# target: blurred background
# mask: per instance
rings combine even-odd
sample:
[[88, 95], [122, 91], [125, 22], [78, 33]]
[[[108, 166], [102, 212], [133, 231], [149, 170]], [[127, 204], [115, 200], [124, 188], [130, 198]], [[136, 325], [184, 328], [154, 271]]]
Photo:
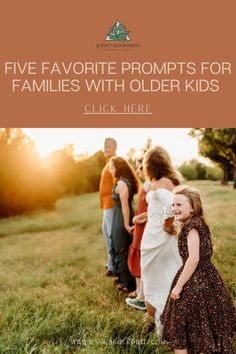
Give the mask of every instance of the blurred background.
[[53, 208], [57, 199], [66, 195], [76, 195], [98, 191], [101, 172], [106, 162], [102, 149], [105, 137], [114, 137], [117, 141], [118, 147], [117, 154], [126, 158], [134, 167], [136, 158], [153, 145], [160, 145], [167, 149], [171, 156], [174, 164], [186, 180], [217, 180], [223, 185], [227, 185], [230, 180], [234, 182], [232, 187], [236, 188], [236, 128], [223, 129], [217, 128], [167, 129], [54, 129], [36, 129], [0, 128], [0, 217], [6, 217], [25, 213], [32, 210], [44, 208], [49, 209]]

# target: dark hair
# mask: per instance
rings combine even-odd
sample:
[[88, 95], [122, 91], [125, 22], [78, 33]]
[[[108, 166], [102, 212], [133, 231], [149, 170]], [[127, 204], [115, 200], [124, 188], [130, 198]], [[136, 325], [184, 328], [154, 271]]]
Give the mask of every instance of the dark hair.
[[168, 153], [165, 149], [160, 146], [155, 146], [147, 151], [144, 157], [144, 168], [145, 172], [150, 180], [154, 178], [158, 180], [164, 177], [170, 179], [175, 186], [179, 185], [181, 181], [181, 176], [179, 172], [174, 168], [170, 157]]
[[132, 187], [133, 194], [135, 194], [138, 192], [139, 186], [139, 182], [135, 172], [131, 165], [123, 158], [114, 156], [110, 160], [113, 164], [115, 168], [116, 172], [115, 177], [118, 179], [122, 178], [127, 179], [130, 183]]

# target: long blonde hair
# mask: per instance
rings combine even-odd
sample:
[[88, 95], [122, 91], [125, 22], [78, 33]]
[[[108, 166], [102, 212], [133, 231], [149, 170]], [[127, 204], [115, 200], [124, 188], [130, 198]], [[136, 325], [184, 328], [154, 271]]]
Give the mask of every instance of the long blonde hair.
[[188, 200], [193, 210], [192, 217], [194, 216], [198, 217], [208, 226], [204, 215], [202, 203], [199, 191], [196, 189], [192, 187], [186, 185], [182, 185], [174, 188], [173, 193], [177, 195], [180, 194], [185, 196]]

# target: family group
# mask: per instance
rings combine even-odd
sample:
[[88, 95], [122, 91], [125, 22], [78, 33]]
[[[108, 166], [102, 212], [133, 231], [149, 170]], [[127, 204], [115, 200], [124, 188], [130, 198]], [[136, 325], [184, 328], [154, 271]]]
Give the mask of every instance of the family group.
[[[170, 345], [176, 354], [185, 354], [189, 353], [202, 354], [218, 353], [233, 354], [233, 334], [236, 328], [236, 314], [234, 304], [222, 279], [211, 260], [213, 250], [210, 230], [204, 214], [200, 193], [194, 188], [181, 184], [182, 180], [180, 175], [174, 167], [167, 151], [160, 146], [152, 147], [136, 160], [136, 172], [125, 159], [116, 155], [117, 143], [113, 138], [106, 138], [104, 146], [104, 153], [107, 159], [107, 163], [103, 169], [100, 184], [100, 199], [103, 212], [103, 231], [106, 241], [108, 260], [105, 276], [116, 276], [116, 285], [119, 291], [127, 293], [126, 304], [140, 310], [145, 310], [144, 322], [150, 330], [156, 327], [157, 333], [164, 341]], [[138, 193], [138, 206], [135, 213], [133, 207], [133, 197]]]

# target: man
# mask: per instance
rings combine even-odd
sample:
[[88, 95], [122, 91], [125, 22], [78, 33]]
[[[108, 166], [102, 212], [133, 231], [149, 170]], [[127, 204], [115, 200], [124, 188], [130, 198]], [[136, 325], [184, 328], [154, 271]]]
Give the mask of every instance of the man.
[[115, 139], [111, 138], [106, 138], [104, 144], [104, 154], [107, 159], [107, 163], [103, 169], [101, 177], [99, 191], [100, 189], [100, 205], [103, 210], [103, 223], [102, 227], [106, 242], [108, 261], [107, 269], [105, 273], [106, 276], [113, 276], [113, 268], [112, 259], [109, 253], [110, 251], [110, 239], [112, 223], [114, 203], [112, 199], [112, 187], [114, 183], [114, 180], [110, 172], [109, 167], [109, 162], [110, 158], [116, 155], [117, 144]]

